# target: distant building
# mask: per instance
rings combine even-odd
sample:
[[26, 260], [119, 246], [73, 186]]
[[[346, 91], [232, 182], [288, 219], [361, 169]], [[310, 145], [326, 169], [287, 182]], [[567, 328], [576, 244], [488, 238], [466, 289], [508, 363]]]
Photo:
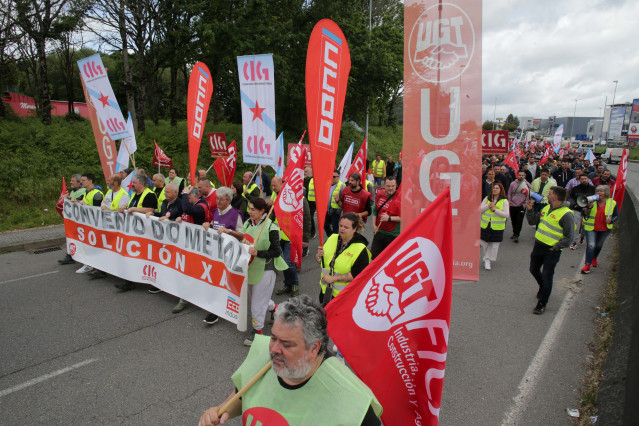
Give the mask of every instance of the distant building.
[[520, 128], [523, 130], [533, 129], [538, 130], [539, 126], [541, 120], [533, 117], [519, 117], [520, 123]]
[[[5, 92], [2, 101], [8, 104], [18, 116], [23, 117], [35, 115], [36, 105], [34, 98], [28, 96], [10, 92]], [[68, 101], [64, 101], [52, 100], [51, 103], [52, 108], [51, 113], [55, 116], [65, 116], [68, 112]], [[87, 103], [73, 102], [74, 112], [87, 119], [89, 119]]]
[[[547, 119], [542, 119], [540, 125], [539, 129], [548, 136], [552, 136], [560, 125], [563, 124], [563, 137], [572, 139], [577, 135], [583, 135], [587, 133], [589, 122], [592, 120], [600, 119], [600, 117], [556, 117], [554, 116]], [[574, 119], [574, 125], [572, 124]]]

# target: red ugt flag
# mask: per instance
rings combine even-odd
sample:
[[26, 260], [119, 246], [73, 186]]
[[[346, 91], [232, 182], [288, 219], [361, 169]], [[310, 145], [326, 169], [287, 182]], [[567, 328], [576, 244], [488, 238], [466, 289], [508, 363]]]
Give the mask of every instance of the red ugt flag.
[[213, 166], [219, 179], [223, 186], [230, 187], [232, 184], [236, 169], [236, 157], [237, 159], [236, 143], [234, 140], [227, 148], [228, 153], [228, 157], [225, 158], [219, 157], [214, 161]]
[[168, 157], [154, 140], [154, 154], [152, 164], [154, 166], [165, 168], [169, 168], [169, 169], [173, 167], [172, 159]]
[[382, 419], [384, 424], [406, 425], [411, 424], [436, 425], [438, 421], [445, 369], [451, 309], [453, 268], [452, 217], [450, 189], [446, 188], [393, 242], [326, 307], [329, 334], [357, 376], [369, 386], [384, 408]]
[[613, 191], [613, 199], [617, 204], [618, 212], [620, 212], [623, 201], [624, 200], [627, 174], [628, 151], [624, 148], [622, 155], [618, 172], [617, 177]]
[[299, 267], [301, 266], [302, 252], [303, 210], [303, 188], [304, 180], [303, 171], [306, 155], [306, 150], [303, 146], [296, 162], [289, 164], [283, 178], [285, 182], [275, 201], [274, 207], [274, 211], [281, 229], [291, 241], [291, 251], [290, 255], [291, 261]]
[[69, 194], [67, 188], [64, 176], [63, 178], [61, 191], [59, 199], [56, 205], [56, 210], [63, 218], [63, 206], [65, 197]]

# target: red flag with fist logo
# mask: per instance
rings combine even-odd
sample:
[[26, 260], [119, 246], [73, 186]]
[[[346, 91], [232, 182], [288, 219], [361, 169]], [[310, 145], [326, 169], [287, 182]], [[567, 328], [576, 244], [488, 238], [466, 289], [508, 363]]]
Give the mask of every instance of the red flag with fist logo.
[[334, 299], [326, 306], [329, 334], [350, 366], [360, 379], [369, 386], [384, 408], [382, 420], [385, 424], [411, 424], [434, 425], [438, 422], [447, 354], [452, 294], [453, 260], [452, 215], [450, 189], [447, 188], [361, 273]]
[[290, 163], [285, 172], [283, 179], [284, 183], [274, 203], [274, 211], [279, 225], [281, 229], [291, 242], [290, 260], [299, 267], [301, 266], [302, 252], [303, 212], [303, 192], [304, 178], [303, 171], [306, 154], [306, 148], [301, 146], [301, 155], [298, 155], [296, 163]]

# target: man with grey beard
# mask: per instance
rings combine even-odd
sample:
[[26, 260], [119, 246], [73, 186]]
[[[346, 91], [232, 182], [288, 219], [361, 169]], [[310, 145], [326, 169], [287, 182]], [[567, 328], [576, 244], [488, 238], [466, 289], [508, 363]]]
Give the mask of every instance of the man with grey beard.
[[[380, 425], [381, 406], [369, 388], [362, 382], [344, 365], [327, 351], [328, 340], [326, 315], [324, 309], [307, 295], [300, 295], [279, 305], [276, 311], [271, 337], [256, 335], [247, 358], [232, 377], [236, 389], [223, 404], [209, 409], [201, 417], [199, 426], [215, 425], [226, 422], [230, 418], [242, 415], [244, 419], [252, 418], [252, 424], [317, 424], [320, 417], [323, 424]], [[218, 409], [231, 400], [239, 390], [257, 374], [270, 360], [273, 366], [223, 413], [218, 417]], [[344, 410], [330, 410], [337, 405], [336, 401], [340, 401], [340, 406], [349, 408]], [[314, 375], [316, 380], [310, 380]]]

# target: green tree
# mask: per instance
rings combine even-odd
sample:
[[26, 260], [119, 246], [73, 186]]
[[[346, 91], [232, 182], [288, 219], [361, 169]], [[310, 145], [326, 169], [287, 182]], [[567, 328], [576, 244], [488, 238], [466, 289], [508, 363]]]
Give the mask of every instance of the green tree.
[[494, 130], [498, 129], [497, 124], [493, 121], [487, 120], [483, 122], [482, 127], [483, 130]]

